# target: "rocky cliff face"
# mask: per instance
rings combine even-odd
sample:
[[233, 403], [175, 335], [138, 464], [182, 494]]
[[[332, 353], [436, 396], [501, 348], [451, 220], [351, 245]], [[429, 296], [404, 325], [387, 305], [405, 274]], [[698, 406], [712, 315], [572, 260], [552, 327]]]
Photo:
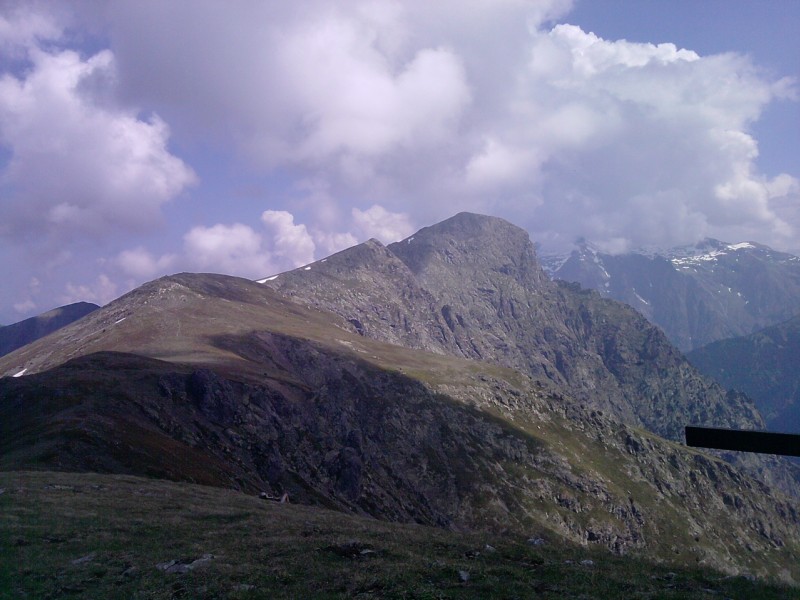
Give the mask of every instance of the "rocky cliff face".
[[670, 439], [682, 439], [683, 427], [688, 423], [747, 428], [764, 425], [756, 410], [743, 395], [731, 394], [698, 374], [656, 327], [630, 308], [573, 287], [551, 282], [541, 269], [528, 233], [500, 219], [463, 213], [386, 248], [373, 240], [307, 267], [273, 277], [264, 284], [298, 301], [342, 316], [360, 335], [421, 349], [501, 364], [566, 388], [570, 394], [629, 423], [643, 426]]

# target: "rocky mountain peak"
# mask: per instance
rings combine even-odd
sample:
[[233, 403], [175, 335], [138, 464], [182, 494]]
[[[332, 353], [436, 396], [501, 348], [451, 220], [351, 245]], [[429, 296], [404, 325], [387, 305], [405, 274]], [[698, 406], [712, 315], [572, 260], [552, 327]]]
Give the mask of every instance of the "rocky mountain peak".
[[438, 288], [460, 286], [465, 280], [495, 272], [519, 281], [526, 281], [538, 285], [547, 281], [536, 256], [535, 248], [526, 231], [500, 218], [462, 212], [440, 223], [423, 229], [406, 239], [388, 246], [390, 250], [404, 262], [423, 284]]
[[[751, 425], [760, 419], [748, 404], [703, 381], [659, 331], [630, 308], [549, 280], [541, 269], [528, 233], [502, 219], [462, 213], [386, 247], [363, 244], [321, 261], [269, 279], [265, 285], [304, 304], [339, 315], [360, 335], [407, 347], [489, 362], [512, 368], [565, 389], [575, 398], [615, 415], [619, 419], [679, 440], [686, 422], [711, 422], [710, 406], [714, 406], [713, 421], [726, 425]], [[679, 398], [669, 412], [660, 408], [663, 398]]]

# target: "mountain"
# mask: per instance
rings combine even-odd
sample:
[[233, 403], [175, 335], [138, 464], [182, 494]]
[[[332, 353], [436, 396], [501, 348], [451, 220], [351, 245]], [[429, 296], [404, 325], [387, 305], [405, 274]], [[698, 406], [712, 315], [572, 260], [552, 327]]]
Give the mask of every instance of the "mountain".
[[785, 322], [746, 336], [718, 341], [690, 352], [687, 357], [700, 371], [727, 387], [744, 392], [756, 402], [770, 429], [792, 433], [800, 433], [800, 315]]
[[97, 305], [84, 302], [79, 302], [57, 308], [42, 314], [11, 325], [0, 327], [0, 357], [31, 342], [47, 335], [73, 322], [98, 309]]
[[265, 285], [309, 306], [337, 314], [350, 324], [350, 330], [363, 336], [426, 351], [497, 363], [568, 390], [569, 394], [625, 422], [645, 428], [670, 439], [681, 440], [684, 426], [691, 422], [733, 427], [760, 427], [764, 423], [750, 402], [741, 394], [730, 393], [699, 375], [658, 329], [631, 308], [569, 285], [551, 282], [538, 263], [533, 244], [525, 231], [499, 218], [462, 213], [439, 224], [424, 229], [405, 240], [385, 247], [374, 239], [323, 260], [264, 281]]
[[679, 349], [687, 351], [721, 339], [740, 336], [786, 320], [800, 312], [800, 258], [773, 250], [766, 246], [752, 242], [730, 244], [707, 238], [694, 246], [660, 250], [639, 251], [616, 255], [604, 253], [584, 242], [566, 258], [551, 256], [547, 262], [554, 278], [581, 283], [584, 287], [596, 290], [604, 297], [616, 299], [632, 306], [661, 328]]
[[536, 534], [658, 561], [800, 581], [800, 513], [795, 502], [761, 479], [714, 456], [661, 437], [646, 428], [672, 435], [684, 416], [698, 422], [757, 426], [762, 422], [747, 400], [703, 379], [664, 338], [663, 334], [630, 308], [569, 285], [553, 283], [542, 272], [527, 234], [503, 221], [475, 215], [460, 215], [389, 248], [372, 241], [260, 284], [224, 275], [181, 274], [152, 281], [48, 337], [0, 359], [0, 406], [0, 468], [125, 473], [273, 494], [288, 492], [293, 501], [394, 521], [413, 522], [452, 529]]

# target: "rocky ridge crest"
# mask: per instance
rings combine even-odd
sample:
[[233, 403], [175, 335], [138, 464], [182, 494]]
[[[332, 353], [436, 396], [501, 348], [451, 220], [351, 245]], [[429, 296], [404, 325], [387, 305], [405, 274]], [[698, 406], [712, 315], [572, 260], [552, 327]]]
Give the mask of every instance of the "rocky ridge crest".
[[764, 426], [759, 414], [745, 396], [728, 392], [700, 375], [668, 341], [662, 332], [631, 308], [568, 285], [551, 282], [539, 265], [533, 245], [525, 231], [498, 218], [462, 213], [385, 248], [373, 240], [308, 266], [269, 279], [265, 285], [306, 305], [340, 315], [360, 335], [409, 347], [500, 364], [567, 389], [569, 394], [628, 423], [641, 426], [670, 439], [680, 440], [686, 423], [748, 428]]

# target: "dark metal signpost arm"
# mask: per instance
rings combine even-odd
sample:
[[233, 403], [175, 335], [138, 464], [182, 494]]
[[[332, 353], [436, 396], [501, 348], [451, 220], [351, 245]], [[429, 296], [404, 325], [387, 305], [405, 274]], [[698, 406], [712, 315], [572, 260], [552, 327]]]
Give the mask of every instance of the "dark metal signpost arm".
[[685, 428], [686, 442], [687, 446], [726, 450], [752, 452], [790, 456], [800, 456], [800, 435], [783, 433], [774, 433], [762, 431], [741, 430], [688, 426]]

